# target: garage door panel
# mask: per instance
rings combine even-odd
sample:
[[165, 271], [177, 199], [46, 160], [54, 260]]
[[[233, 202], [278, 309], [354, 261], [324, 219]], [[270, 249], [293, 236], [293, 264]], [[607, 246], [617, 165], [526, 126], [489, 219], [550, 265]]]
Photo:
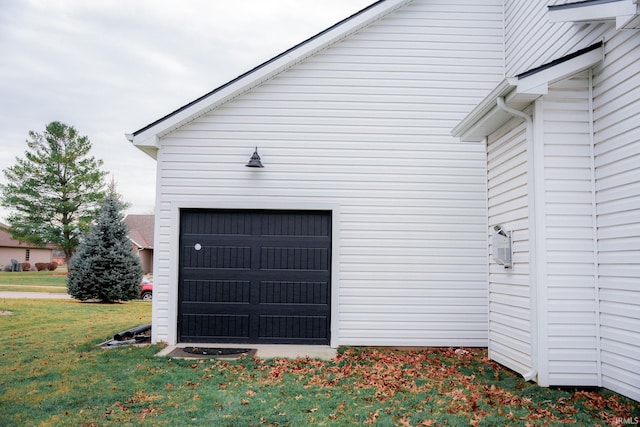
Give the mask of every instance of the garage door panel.
[[[200, 245], [202, 248], [215, 247], [252, 247], [256, 242], [256, 236], [224, 235], [193, 235], [185, 236], [183, 235], [181, 239], [181, 249], [187, 251], [193, 251], [197, 252], [196, 245]], [[275, 247], [308, 248], [327, 248], [330, 244], [331, 239], [329, 237], [309, 236], [268, 236], [260, 235], [261, 238], [268, 241], [270, 246]]]
[[327, 315], [326, 311], [322, 306], [310, 304], [287, 305], [267, 304], [261, 304], [257, 309], [253, 304], [245, 303], [216, 303], [194, 302], [183, 302], [183, 311], [189, 315], [254, 315], [258, 316], [269, 315], [271, 316], [284, 315], [291, 317], [300, 316], [298, 317], [314, 316], [319, 317]]
[[193, 210], [189, 212], [189, 218], [181, 224], [183, 236], [196, 235], [200, 236], [215, 235], [252, 235], [254, 216], [252, 213], [243, 211], [197, 211]]
[[309, 236], [310, 237], [298, 236], [262, 236], [268, 241], [270, 246], [277, 247], [306, 248], [327, 248], [331, 239], [325, 237]]
[[251, 281], [223, 280], [183, 280], [183, 287], [182, 302], [188, 302], [192, 301], [205, 302], [236, 303], [250, 303], [251, 291]]
[[292, 342], [298, 340], [303, 341], [316, 340], [319, 344], [327, 335], [327, 318], [322, 316], [260, 316], [260, 327], [259, 334], [261, 339], [277, 338], [278, 339], [286, 338]]
[[[292, 313], [301, 312], [308, 314], [316, 313], [326, 314], [330, 299], [327, 282], [261, 281], [256, 284], [246, 281], [184, 280], [181, 298], [181, 305], [184, 311], [188, 313], [226, 312], [233, 313], [242, 311], [259, 313], [272, 312]], [[243, 308], [241, 304], [252, 305]]]
[[267, 236], [330, 236], [330, 224], [329, 217], [323, 213], [318, 214], [302, 213], [264, 213], [261, 219], [261, 229], [262, 235]]
[[226, 315], [218, 314], [214, 315], [206, 314], [191, 314], [182, 316], [182, 336], [181, 338], [183, 342], [206, 342], [211, 339], [234, 338], [238, 340], [247, 340], [250, 335], [250, 319], [248, 315]]
[[329, 250], [325, 248], [294, 248], [272, 247], [261, 247], [260, 270], [302, 270], [309, 271], [313, 270], [326, 271], [329, 267]]
[[256, 286], [261, 282], [267, 282], [271, 281], [280, 282], [318, 282], [325, 283], [329, 286], [327, 274], [321, 271], [287, 270], [268, 270], [256, 271], [252, 270], [212, 269], [202, 269], [193, 268], [189, 269], [185, 269], [183, 277], [181, 279], [181, 290], [185, 288], [184, 281], [248, 281], [252, 283]]
[[262, 281], [260, 284], [260, 303], [265, 304], [316, 304], [325, 305], [329, 303], [328, 282], [302, 282], [280, 281]]
[[220, 269], [224, 268], [229, 269], [251, 269], [252, 247], [214, 246], [203, 246], [198, 250], [187, 247], [184, 247], [182, 261], [184, 268], [190, 268], [209, 269], [213, 268]]
[[251, 308], [251, 304], [247, 303], [230, 303], [222, 302], [218, 303], [192, 302], [184, 302], [183, 305], [184, 316], [195, 315], [228, 315], [249, 316], [255, 313]]

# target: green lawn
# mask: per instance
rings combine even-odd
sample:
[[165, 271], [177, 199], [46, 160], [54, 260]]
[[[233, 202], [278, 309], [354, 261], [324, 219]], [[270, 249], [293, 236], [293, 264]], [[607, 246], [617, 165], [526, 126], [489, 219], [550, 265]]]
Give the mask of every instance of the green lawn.
[[140, 424], [174, 426], [295, 426], [316, 425], [339, 426], [363, 425], [460, 426], [497, 426], [614, 425], [616, 420], [640, 417], [638, 403], [604, 390], [565, 390], [541, 388], [523, 381], [519, 376], [487, 359], [485, 349], [424, 349], [402, 350], [367, 348], [342, 348], [334, 361], [244, 359], [239, 361], [209, 360], [181, 360], [155, 357], [161, 346], [101, 350], [95, 345], [121, 330], [150, 321], [151, 305], [141, 301], [106, 305], [55, 300], [0, 300], [0, 311], [7, 310], [14, 314], [0, 316], [0, 425], [53, 426], [129, 425]]
[[49, 271], [7, 272], [0, 272], [0, 291], [14, 291], [37, 292], [58, 292], [62, 293], [66, 292], [66, 270], [59, 269], [53, 272]]

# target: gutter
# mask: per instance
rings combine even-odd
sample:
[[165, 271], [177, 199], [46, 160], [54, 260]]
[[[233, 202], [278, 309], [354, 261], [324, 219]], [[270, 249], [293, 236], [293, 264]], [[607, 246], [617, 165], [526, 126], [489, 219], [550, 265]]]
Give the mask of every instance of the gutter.
[[459, 137], [466, 142], [479, 142], [483, 140], [485, 135], [481, 137], [469, 138], [468, 140], [465, 136], [474, 126], [493, 111], [496, 105], [495, 102], [496, 98], [505, 96], [513, 90], [517, 84], [517, 78], [505, 78], [457, 125], [451, 130], [451, 135], [455, 137]]
[[537, 259], [536, 222], [530, 219], [535, 218], [536, 208], [535, 185], [534, 152], [534, 143], [533, 120], [531, 116], [520, 111], [507, 106], [503, 96], [496, 99], [498, 108], [511, 115], [520, 118], [524, 120], [526, 125], [527, 157], [528, 192], [529, 240], [530, 270], [529, 268], [530, 311], [531, 321], [530, 319], [531, 336], [530, 350], [531, 356], [531, 370], [522, 375], [526, 381], [532, 381], [537, 377], [538, 371], [537, 355], [538, 345], [537, 302], [537, 292], [536, 288], [537, 278], [536, 270], [537, 266]]

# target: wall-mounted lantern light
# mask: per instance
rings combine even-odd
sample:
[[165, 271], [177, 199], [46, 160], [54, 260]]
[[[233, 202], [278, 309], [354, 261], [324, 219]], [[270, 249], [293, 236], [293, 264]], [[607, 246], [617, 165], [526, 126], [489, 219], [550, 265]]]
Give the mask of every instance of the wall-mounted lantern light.
[[258, 168], [264, 168], [264, 166], [261, 161], [261, 159], [257, 151], [257, 147], [256, 147], [254, 152], [251, 157], [249, 161], [245, 166], [247, 167]]

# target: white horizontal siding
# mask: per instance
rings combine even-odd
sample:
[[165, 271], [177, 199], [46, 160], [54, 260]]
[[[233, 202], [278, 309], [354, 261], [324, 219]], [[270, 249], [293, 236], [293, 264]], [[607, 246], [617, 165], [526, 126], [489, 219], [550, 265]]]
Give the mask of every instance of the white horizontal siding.
[[[339, 221], [333, 237], [338, 240], [337, 261], [339, 287], [334, 294], [335, 344], [404, 345], [456, 345], [483, 346], [487, 344], [486, 164], [483, 146], [454, 142], [449, 131], [502, 77], [501, 1], [477, 2], [470, 0], [414, 2], [163, 137], [158, 158], [159, 178], [157, 255], [154, 321], [158, 323], [157, 340], [170, 340], [175, 331], [175, 319], [170, 318], [176, 295], [177, 265], [171, 242], [175, 238], [176, 204], [223, 208], [243, 203], [301, 209], [308, 205], [339, 206]], [[244, 166], [256, 145], [266, 168], [255, 171]]]
[[537, 0], [533, 1], [513, 0], [505, 0], [505, 38], [506, 76], [513, 76], [539, 66], [600, 41], [611, 26], [605, 23], [596, 24], [550, 23], [546, 6], [572, 2], [574, 0]]
[[545, 277], [540, 278], [540, 286], [545, 286], [546, 300], [540, 303], [545, 310], [543, 315], [547, 340], [540, 342], [546, 354], [546, 361], [540, 365], [540, 382], [550, 385], [598, 385], [597, 307], [593, 213], [592, 156], [591, 149], [589, 72], [583, 73], [552, 85], [541, 103], [543, 118], [544, 186], [545, 222]]
[[600, 303], [601, 318], [602, 384], [606, 387], [640, 401], [640, 127], [640, 38], [640, 33], [636, 31], [620, 31], [607, 40], [605, 61], [594, 70], [594, 119], [596, 150], [596, 182]]
[[[541, 375], [546, 375], [551, 384], [584, 385], [599, 384], [638, 400], [640, 396], [640, 307], [638, 300], [640, 277], [640, 107], [640, 34], [636, 31], [616, 31], [613, 21], [595, 24], [549, 23], [546, 6], [567, 3], [572, 0], [544, 0], [540, 2], [505, 0], [505, 75], [512, 76], [566, 55], [601, 40], [605, 41], [605, 59], [594, 71], [593, 123], [595, 144], [596, 263], [592, 263], [593, 237], [588, 234], [594, 217], [586, 182], [593, 178], [586, 162], [585, 128], [583, 124], [587, 111], [569, 106], [577, 101], [571, 94], [558, 97], [553, 91], [544, 99], [545, 117], [552, 118], [545, 123], [545, 233], [545, 299], [540, 303], [544, 305], [548, 365], [543, 365]], [[595, 334], [591, 325], [601, 325]]]
[[525, 124], [520, 121], [512, 120], [488, 138], [487, 154], [488, 164], [488, 210], [489, 228], [492, 232], [494, 226], [500, 225], [506, 230], [512, 232], [513, 248], [513, 269], [505, 269], [491, 261], [489, 280], [489, 357], [522, 374], [531, 370], [531, 324], [529, 270], [529, 229], [528, 206], [527, 160]]

